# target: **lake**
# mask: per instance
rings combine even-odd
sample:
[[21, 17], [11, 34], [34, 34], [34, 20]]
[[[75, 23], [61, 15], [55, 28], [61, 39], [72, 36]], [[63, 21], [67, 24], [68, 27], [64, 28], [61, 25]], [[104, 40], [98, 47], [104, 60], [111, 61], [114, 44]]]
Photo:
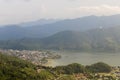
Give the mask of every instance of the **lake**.
[[59, 54], [63, 57], [61, 59], [57, 59], [52, 62], [49, 66], [52, 66], [65, 65], [73, 63], [79, 63], [84, 65], [88, 65], [98, 62], [104, 62], [110, 65], [115, 66], [120, 66], [120, 61], [119, 63], [120, 59], [120, 53], [91, 53], [79, 52], [75, 52], [71, 51], [73, 52], [65, 51], [57, 51], [55, 52]]

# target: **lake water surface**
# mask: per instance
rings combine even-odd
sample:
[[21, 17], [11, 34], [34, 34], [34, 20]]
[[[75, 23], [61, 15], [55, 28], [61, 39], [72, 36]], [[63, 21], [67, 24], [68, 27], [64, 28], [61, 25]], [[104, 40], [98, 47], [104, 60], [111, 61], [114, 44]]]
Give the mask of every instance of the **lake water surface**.
[[75, 63], [79, 63], [84, 65], [88, 65], [98, 62], [104, 62], [110, 65], [115, 66], [120, 66], [120, 53], [87, 53], [83, 52], [85, 53], [81, 52], [76, 52], [62, 51], [57, 51], [55, 52], [59, 54], [63, 57], [60, 59], [54, 60], [50, 66], [66, 65], [68, 64]]

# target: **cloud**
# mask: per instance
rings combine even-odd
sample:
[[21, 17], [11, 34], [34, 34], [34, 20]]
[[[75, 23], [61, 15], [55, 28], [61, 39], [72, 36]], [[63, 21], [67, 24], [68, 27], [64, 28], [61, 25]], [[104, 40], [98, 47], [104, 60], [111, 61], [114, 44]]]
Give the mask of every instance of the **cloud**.
[[29, 2], [25, 0], [8, 0], [6, 1], [0, 0], [0, 24], [9, 24], [14, 23], [12, 24], [17, 23], [18, 23], [26, 21], [35, 20], [42, 18], [42, 15], [43, 17], [46, 10], [46, 6], [40, 2], [42, 0], [30, 0]]
[[[0, 24], [11, 23], [18, 23], [26, 21], [35, 20], [42, 18], [47, 18], [45, 19], [52, 18], [58, 18], [62, 19], [69, 18], [77, 18], [82, 16], [95, 15], [108, 15], [119, 14], [120, 12], [120, 8], [119, 4], [117, 7], [116, 5], [114, 6], [109, 5], [111, 4], [107, 5], [103, 5], [100, 3], [99, 5], [101, 6], [96, 6], [99, 4], [91, 2], [93, 4], [89, 4], [85, 2], [88, 1], [92, 1], [90, 0], [85, 0], [87, 1], [83, 0], [0, 0]], [[93, 6], [90, 6], [91, 5]]]
[[8, 2], [19, 1], [30, 2], [32, 0], [2, 0]]
[[90, 10], [91, 10], [94, 11], [92, 10], [97, 11], [108, 10], [112, 11], [110, 10], [119, 11], [120, 11], [120, 6], [111, 6], [107, 5], [103, 5], [101, 6], [88, 6], [75, 8], [75, 10], [87, 10], [85, 11]]
[[84, 15], [82, 16], [89, 15], [107, 15], [120, 14], [120, 6], [114, 6], [106, 5], [103, 5], [99, 6], [83, 6], [71, 8], [68, 9], [68, 12], [75, 15], [75, 14], [78, 15], [82, 15], [80, 16]]
[[77, 0], [66, 0], [69, 1], [79, 1]]

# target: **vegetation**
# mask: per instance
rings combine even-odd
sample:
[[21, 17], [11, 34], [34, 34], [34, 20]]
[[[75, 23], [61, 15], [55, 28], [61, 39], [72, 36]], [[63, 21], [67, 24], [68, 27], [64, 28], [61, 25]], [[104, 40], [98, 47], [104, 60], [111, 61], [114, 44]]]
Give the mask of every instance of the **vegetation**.
[[112, 69], [109, 65], [102, 62], [97, 62], [99, 63], [93, 64], [90, 66], [86, 66], [86, 70], [87, 68], [90, 72], [97, 73], [106, 72], [104, 73], [108, 72], [109, 73]]
[[110, 66], [106, 64], [101, 62], [88, 66], [84, 66], [80, 64], [76, 63], [70, 64], [66, 66], [58, 66], [53, 68], [51, 67], [47, 67], [38, 65], [34, 65], [31, 63], [27, 61], [19, 59], [18, 58], [5, 55], [4, 55], [0, 53], [0, 80], [56, 80], [54, 79], [61, 80], [75, 80], [75, 76], [74, 78], [73, 74], [86, 73], [97, 73], [102, 72], [106, 73], [111, 71], [111, 67]]
[[84, 73], [85, 71], [85, 67], [83, 65], [75, 63], [71, 64], [70, 64], [66, 66], [58, 66], [54, 68], [54, 72], [55, 71], [60, 74], [67, 74], [80, 73]]
[[31, 63], [30, 62], [19, 59], [18, 58], [5, 55], [0, 54], [0, 80], [47, 80], [47, 78], [50, 78], [54, 76], [46, 70], [45, 70], [40, 73], [39, 74], [36, 70], [36, 66]]
[[88, 51], [105, 52], [119, 52], [120, 50], [120, 27], [112, 27], [110, 28], [100, 28], [86, 31], [82, 32], [70, 31], [63, 31], [48, 37], [41, 39], [33, 38], [32, 40], [31, 38], [27, 39], [27, 38], [15, 40], [1, 41], [0, 42], [0, 48], [9, 49], [29, 49], [33, 50], [38, 49], [36, 50], [41, 49], [49, 49], [66, 50], [71, 50]]
[[76, 79], [72, 76], [68, 75], [67, 76], [63, 76], [58, 79], [59, 80], [74, 80]]

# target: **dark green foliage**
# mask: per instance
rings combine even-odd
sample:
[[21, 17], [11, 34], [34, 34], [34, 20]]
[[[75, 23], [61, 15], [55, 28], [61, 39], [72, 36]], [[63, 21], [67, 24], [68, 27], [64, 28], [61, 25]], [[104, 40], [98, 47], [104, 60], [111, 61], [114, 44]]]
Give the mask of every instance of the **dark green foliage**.
[[112, 69], [110, 65], [109, 67], [109, 65], [102, 62], [97, 62], [99, 63], [93, 64], [90, 66], [86, 66], [86, 69], [90, 71], [91, 72], [97, 73], [98, 72], [110, 72]]
[[80, 73], [84, 73], [85, 71], [85, 67], [80, 64], [74, 63], [72, 64], [70, 64], [66, 66], [58, 66], [54, 68], [55, 71], [60, 74], [62, 73], [63, 74], [67, 74]]
[[70, 74], [75, 73], [84, 73], [85, 71], [84, 65], [83, 67], [81, 64], [73, 63], [74, 64], [70, 64], [66, 66], [66, 73]]
[[54, 77], [51, 73], [46, 70], [43, 71], [45, 72], [42, 72], [38, 73], [36, 69], [36, 66], [31, 63], [30, 62], [19, 59], [18, 58], [5, 55], [0, 54], [0, 80], [47, 80], [49, 78], [54, 78]]
[[76, 79], [72, 76], [71, 76], [67, 75], [69, 76], [64, 76], [59, 78], [58, 80], [74, 80]]
[[68, 66], [58, 66], [53, 69], [56, 73], [61, 74], [67, 74], [80, 73], [90, 73], [88, 72], [93, 73], [99, 73], [97, 72], [107, 73], [111, 71], [112, 69], [110, 65], [109, 67], [109, 65], [102, 62], [98, 62], [98, 63], [90, 65], [91, 66], [86, 66], [84, 67], [83, 65], [75, 63], [67, 65]]
[[52, 80], [54, 79], [54, 75], [49, 72], [50, 71], [44, 70], [40, 72], [39, 75], [40, 79], [45, 80], [49, 80], [47, 79]]

